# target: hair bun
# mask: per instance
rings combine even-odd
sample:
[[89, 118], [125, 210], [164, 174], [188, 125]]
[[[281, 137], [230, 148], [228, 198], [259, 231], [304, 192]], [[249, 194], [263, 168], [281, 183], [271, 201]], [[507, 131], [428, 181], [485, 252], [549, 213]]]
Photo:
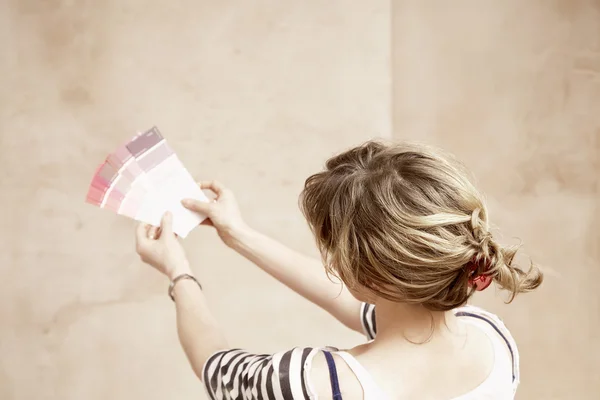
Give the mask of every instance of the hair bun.
[[406, 143], [389, 145], [371, 141], [336, 156], [327, 161], [325, 170], [310, 176], [306, 181], [301, 197], [301, 207], [314, 234], [327, 270], [341, 279], [350, 289], [392, 301], [421, 305], [434, 311], [447, 311], [465, 304], [474, 291], [468, 282], [472, 275], [466, 266], [474, 259], [478, 262], [475, 275], [488, 274], [502, 287], [514, 294], [536, 288], [542, 281], [542, 273], [534, 267], [526, 273], [513, 266], [512, 261], [517, 250], [505, 249], [496, 243], [489, 230], [487, 212], [483, 197], [470, 181], [468, 171], [450, 155], [428, 146]]

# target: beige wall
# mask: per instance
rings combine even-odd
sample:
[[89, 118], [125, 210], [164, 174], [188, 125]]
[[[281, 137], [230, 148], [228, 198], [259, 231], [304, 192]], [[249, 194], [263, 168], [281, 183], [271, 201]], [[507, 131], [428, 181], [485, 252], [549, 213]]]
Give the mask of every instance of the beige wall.
[[[600, 82], [600, 5], [598, 1], [459, 1], [450, 6], [443, 1], [267, 1], [237, 2], [181, 1], [159, 6], [137, 1], [76, 2], [35, 0], [1, 0], [0, 13], [0, 159], [5, 172], [1, 177], [0, 306], [0, 399], [196, 399], [204, 397], [177, 344], [172, 306], [165, 293], [165, 280], [139, 263], [132, 249], [132, 223], [82, 203], [86, 187], [97, 162], [133, 131], [157, 124], [197, 178], [219, 178], [235, 189], [248, 222], [298, 249], [315, 252], [295, 202], [304, 178], [334, 152], [374, 136], [426, 140], [452, 149], [474, 169], [488, 195], [492, 214], [509, 242], [515, 235], [524, 240], [526, 252], [551, 271], [543, 289], [506, 307], [490, 292], [477, 301], [501, 313], [516, 335], [522, 350], [523, 381], [520, 399], [593, 399], [592, 390], [600, 388], [599, 373], [600, 278], [597, 225]], [[226, 249], [208, 230], [199, 229], [184, 242], [232, 344], [265, 353], [295, 345], [351, 345], [361, 340]], [[268, 331], [257, 326], [268, 320], [272, 324]]]
[[[390, 9], [387, 1], [282, 2], [278, 0], [244, 2], [178, 1], [148, 7], [146, 0], [87, 2], [14, 0], [0, 8], [2, 54], [0, 120], [2, 173], [2, 230], [0, 276], [0, 400], [202, 399], [204, 391], [187, 364], [176, 337], [173, 305], [166, 295], [166, 280], [140, 264], [133, 250], [133, 223], [82, 203], [96, 164], [134, 131], [157, 124], [193, 174], [200, 179], [218, 178], [235, 189], [249, 223], [299, 249], [315, 252], [296, 203], [304, 178], [321, 166], [327, 155], [375, 135], [391, 136]], [[360, 339], [225, 248], [210, 231], [199, 229], [184, 242], [232, 344], [265, 353], [301, 344], [350, 346]]]

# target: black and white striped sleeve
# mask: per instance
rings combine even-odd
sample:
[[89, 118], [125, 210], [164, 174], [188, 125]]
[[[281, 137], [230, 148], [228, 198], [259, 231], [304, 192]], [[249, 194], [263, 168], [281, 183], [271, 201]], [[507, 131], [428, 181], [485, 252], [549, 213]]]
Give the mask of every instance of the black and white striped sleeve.
[[376, 335], [376, 322], [375, 305], [363, 302], [361, 305], [360, 316], [363, 332], [369, 340], [373, 340]]
[[308, 400], [311, 392], [307, 378], [312, 359], [319, 349], [313, 348], [294, 348], [294, 349], [277, 353], [272, 355], [259, 355], [236, 349], [220, 351], [212, 355], [207, 361], [203, 370], [203, 383], [210, 399], [215, 400], [235, 399], [252, 400]]

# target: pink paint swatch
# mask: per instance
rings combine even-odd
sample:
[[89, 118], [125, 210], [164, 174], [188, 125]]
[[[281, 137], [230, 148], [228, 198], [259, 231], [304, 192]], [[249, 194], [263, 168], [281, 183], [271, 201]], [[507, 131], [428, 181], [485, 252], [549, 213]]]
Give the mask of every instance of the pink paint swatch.
[[107, 156], [105, 161], [97, 168], [89, 188], [86, 201], [91, 204], [157, 227], [165, 211], [171, 211], [174, 217], [173, 224], [174, 232], [184, 239], [205, 217], [189, 211], [180, 204], [183, 198], [193, 198], [203, 201], [209, 201], [156, 127], [135, 136]]

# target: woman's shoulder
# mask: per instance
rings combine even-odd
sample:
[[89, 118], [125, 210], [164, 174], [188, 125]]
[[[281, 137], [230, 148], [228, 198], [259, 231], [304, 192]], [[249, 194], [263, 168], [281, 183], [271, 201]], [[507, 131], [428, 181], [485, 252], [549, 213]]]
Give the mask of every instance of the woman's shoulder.
[[[489, 331], [493, 331], [505, 344], [510, 354], [513, 365], [513, 381], [516, 387], [519, 382], [519, 354], [516, 342], [508, 328], [499, 316], [482, 308], [472, 305], [466, 305], [453, 310], [454, 315], [462, 319], [469, 320], [476, 323], [485, 328]], [[360, 311], [360, 316], [364, 334], [368, 340], [373, 340], [377, 334], [376, 316], [377, 310], [375, 305], [367, 303], [362, 303]]]
[[465, 318], [480, 322], [484, 325], [494, 330], [497, 334], [501, 336], [506, 343], [507, 346], [516, 348], [516, 344], [509, 330], [502, 319], [497, 315], [482, 308], [472, 305], [467, 305], [460, 307], [453, 310], [454, 315], [458, 317]]
[[321, 393], [329, 382], [329, 373], [323, 353], [327, 351], [333, 352], [338, 350], [332, 347], [295, 347], [289, 349], [270, 354], [256, 354], [240, 349], [228, 349], [214, 353], [206, 362], [203, 369], [203, 383], [210, 397], [214, 399], [236, 398], [243, 393], [243, 398], [284, 399], [292, 399], [301, 398], [308, 393]]
[[520, 379], [520, 372], [519, 367], [520, 363], [518, 347], [514, 338], [502, 319], [498, 315], [479, 307], [471, 305], [467, 305], [462, 307], [457, 308], [453, 311], [456, 316], [460, 318], [470, 319], [473, 321], [486, 328], [502, 341], [509, 353], [512, 364], [512, 375], [513, 385], [515, 389], [519, 385]]

